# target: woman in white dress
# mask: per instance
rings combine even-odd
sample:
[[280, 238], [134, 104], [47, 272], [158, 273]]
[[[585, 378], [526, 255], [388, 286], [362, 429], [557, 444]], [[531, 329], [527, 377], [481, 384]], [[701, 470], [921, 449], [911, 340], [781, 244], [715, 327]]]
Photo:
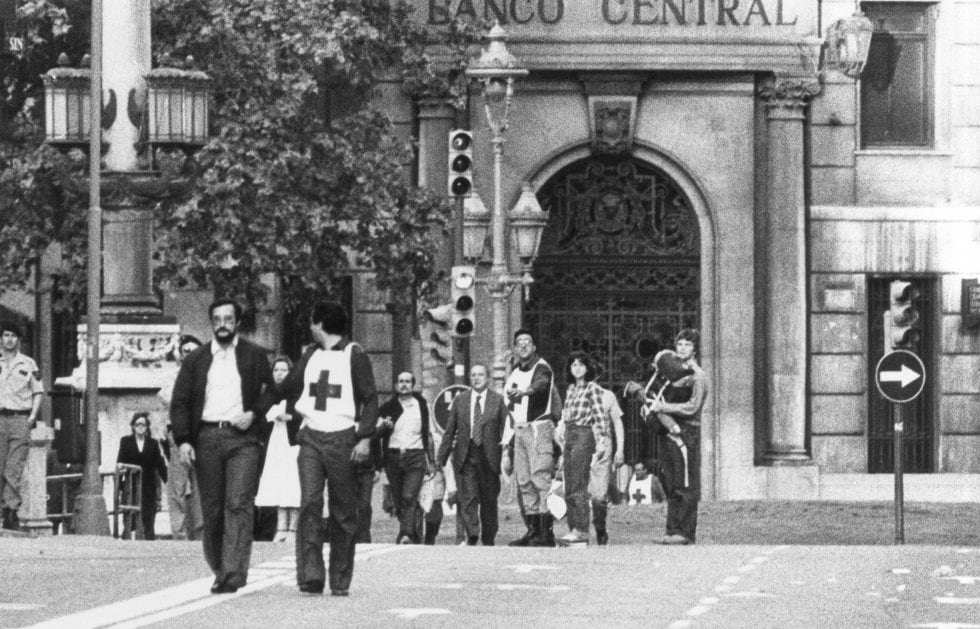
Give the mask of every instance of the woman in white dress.
[[[255, 501], [256, 506], [278, 507], [277, 530], [275, 541], [285, 541], [293, 537], [295, 533], [300, 503], [300, 487], [297, 460], [300, 446], [289, 446], [286, 423], [290, 417], [286, 412], [286, 404], [284, 400], [271, 408], [265, 418], [271, 425], [264, 464]], [[276, 358], [273, 364], [273, 377], [276, 384], [280, 384], [292, 368], [292, 362], [285, 355]]]

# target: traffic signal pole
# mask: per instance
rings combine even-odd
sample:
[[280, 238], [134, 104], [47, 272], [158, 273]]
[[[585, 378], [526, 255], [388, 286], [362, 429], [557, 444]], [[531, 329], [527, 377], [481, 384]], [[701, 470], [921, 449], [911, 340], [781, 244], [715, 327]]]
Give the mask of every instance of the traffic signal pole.
[[894, 468], [895, 540], [895, 544], [904, 544], [904, 482], [903, 473], [904, 469], [903, 454], [904, 420], [904, 404], [897, 403], [893, 404], [894, 412], [893, 456]]

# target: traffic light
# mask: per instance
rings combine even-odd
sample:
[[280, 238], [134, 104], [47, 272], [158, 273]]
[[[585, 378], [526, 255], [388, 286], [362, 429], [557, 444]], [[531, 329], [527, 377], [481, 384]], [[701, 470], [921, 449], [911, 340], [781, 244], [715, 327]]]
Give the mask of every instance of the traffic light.
[[420, 332], [423, 350], [426, 357], [447, 365], [453, 362], [453, 341], [450, 326], [453, 316], [453, 304], [445, 304], [425, 310]]
[[457, 197], [467, 197], [471, 195], [473, 183], [472, 135], [469, 131], [457, 129], [450, 132], [449, 139], [449, 150], [448, 163], [449, 169], [448, 188], [450, 196]]
[[472, 335], [474, 328], [474, 313], [476, 284], [475, 279], [475, 268], [471, 266], [453, 266], [451, 280], [451, 291], [453, 311], [452, 316], [452, 332], [457, 337], [466, 337]]
[[893, 348], [917, 348], [921, 334], [921, 313], [918, 308], [916, 301], [920, 294], [918, 289], [909, 281], [897, 281], [890, 281], [890, 307], [889, 314], [886, 318], [888, 337]]

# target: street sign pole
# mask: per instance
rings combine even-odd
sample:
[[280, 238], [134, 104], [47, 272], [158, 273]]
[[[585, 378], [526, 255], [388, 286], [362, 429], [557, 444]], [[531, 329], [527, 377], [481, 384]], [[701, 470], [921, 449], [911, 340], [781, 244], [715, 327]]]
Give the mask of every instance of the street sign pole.
[[880, 394], [892, 403], [894, 424], [893, 435], [893, 461], [895, 505], [895, 544], [904, 544], [904, 477], [903, 447], [905, 415], [904, 405], [913, 401], [922, 393], [926, 377], [925, 365], [915, 353], [902, 349], [897, 349], [890, 352], [886, 352], [877, 365], [875, 372], [875, 383]]
[[904, 417], [903, 404], [898, 403], [893, 405], [894, 411], [894, 435], [893, 439], [894, 453], [894, 482], [895, 504], [895, 544], [904, 544], [904, 483], [903, 472], [904, 468], [903, 455]]

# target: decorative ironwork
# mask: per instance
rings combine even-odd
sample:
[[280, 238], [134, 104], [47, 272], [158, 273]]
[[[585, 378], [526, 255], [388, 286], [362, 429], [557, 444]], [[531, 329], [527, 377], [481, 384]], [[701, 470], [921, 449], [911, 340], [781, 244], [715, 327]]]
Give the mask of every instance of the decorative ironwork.
[[[524, 315], [525, 324], [535, 331], [539, 353], [552, 363], [563, 386], [565, 361], [572, 351], [583, 350], [596, 362], [599, 383], [619, 394], [628, 380], [646, 381], [653, 357], [659, 350], [672, 347], [675, 334], [682, 328], [699, 326], [700, 304], [700, 238], [696, 214], [678, 185], [654, 167], [629, 157], [598, 156], [565, 167], [540, 190], [537, 197], [550, 215], [533, 268], [534, 282]], [[627, 463], [651, 460], [655, 455], [635, 405], [624, 405]]]

